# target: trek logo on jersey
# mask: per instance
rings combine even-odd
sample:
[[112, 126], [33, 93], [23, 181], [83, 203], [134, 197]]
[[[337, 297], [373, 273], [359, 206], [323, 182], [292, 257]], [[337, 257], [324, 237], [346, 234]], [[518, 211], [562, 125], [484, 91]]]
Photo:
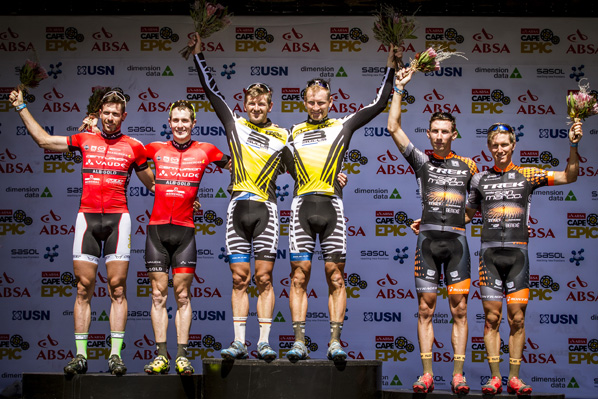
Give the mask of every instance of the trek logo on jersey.
[[14, 278], [5, 272], [0, 275], [0, 298], [10, 298], [31, 297], [27, 287], [17, 286]]
[[3, 148], [5, 149], [0, 149], [0, 173], [4, 174], [23, 173], [33, 173], [32, 167], [29, 163], [25, 163], [16, 161], [18, 157], [16, 154], [7, 147]]
[[567, 297], [566, 301], [581, 302], [598, 302], [598, 292], [587, 290], [589, 284], [578, 276], [573, 280], [568, 282], [567, 286], [570, 291]]
[[22, 235], [26, 233], [25, 226], [30, 226], [33, 222], [33, 219], [27, 215], [25, 211], [21, 209], [14, 211], [10, 209], [0, 209], [0, 236], [11, 235]]
[[274, 36], [268, 33], [267, 29], [262, 27], [257, 28], [253, 27], [235, 27], [235, 52], [247, 52], [251, 51], [256, 52], [263, 52], [267, 50], [266, 45], [274, 42]]
[[574, 33], [568, 35], [567, 39], [569, 42], [569, 46], [566, 52], [568, 54], [588, 54], [590, 55], [598, 53], [598, 45], [591, 42], [594, 38], [590, 39], [586, 33], [580, 31], [579, 27]]
[[368, 35], [363, 32], [361, 28], [355, 27], [351, 28], [347, 27], [330, 27], [330, 52], [361, 52], [361, 43], [367, 43], [369, 39]]
[[46, 101], [43, 107], [42, 112], [58, 113], [73, 112], [81, 112], [79, 107], [76, 102], [64, 101], [64, 94], [60, 92], [54, 87], [52, 90], [44, 94], [43, 97]]
[[[532, 300], [536, 299], [542, 301], [549, 301], [553, 299], [551, 294], [560, 290], [560, 284], [554, 280], [551, 276], [547, 275], [540, 276], [538, 275], [530, 275], [529, 279], [530, 283], [529, 296], [529, 300]], [[515, 284], [510, 281], [507, 285], [507, 288], [511, 288], [508, 284]]]
[[[204, 89], [201, 87], [187, 87], [186, 93], [186, 99], [192, 103], [197, 113], [198, 112], [214, 112], [214, 110], [206, 96]], [[196, 126], [194, 129], [198, 128]]]
[[482, 27], [481, 32], [478, 32], [473, 35], [473, 39], [475, 42], [473, 49], [471, 51], [472, 53], [489, 54], [500, 54], [505, 53], [510, 54], [510, 50], [506, 43], [501, 43], [494, 40], [494, 35], [483, 28]]
[[381, 211], [379, 210], [375, 212], [376, 231], [375, 236], [405, 236], [409, 227], [413, 222], [413, 219], [408, 217], [407, 213], [403, 211], [393, 212], [395, 211]]
[[169, 27], [149, 26], [144, 27], [140, 27], [140, 51], [171, 51], [172, 49], [171, 44], [179, 41], [179, 35], [173, 32], [173, 30]]
[[76, 171], [75, 164], [81, 164], [83, 159], [79, 153], [71, 152], [65, 152], [63, 153], [44, 149], [44, 153], [43, 157], [44, 161], [44, 173], [72, 173]]
[[550, 114], [555, 115], [555, 112], [553, 108], [550, 104], [546, 104], [541, 101], [538, 95], [532, 93], [530, 89], [525, 92], [517, 97], [520, 104], [518, 109], [517, 114], [532, 115], [545, 115]]
[[193, 215], [195, 226], [195, 230], [196, 234], [209, 235], [213, 235], [217, 232], [214, 230], [216, 226], [223, 226], [223, 219], [217, 216], [216, 212], [212, 210], [205, 210], [200, 209], [198, 212]]
[[190, 334], [187, 349], [188, 356], [187, 356], [190, 360], [195, 359], [199, 359], [214, 358], [214, 352], [218, 353], [222, 348], [222, 343], [217, 340], [213, 335], [209, 334]]
[[303, 100], [303, 96], [300, 88], [281, 88], [281, 112], [289, 113], [294, 112], [306, 112], [305, 106]]
[[415, 347], [412, 341], [403, 336], [397, 336], [396, 338], [393, 336], [375, 336], [374, 346], [375, 348], [375, 360], [380, 360], [384, 362], [389, 361], [398, 361], [403, 362], [408, 360], [406, 355], [414, 351]]
[[101, 27], [99, 31], [93, 33], [92, 38], [94, 41], [91, 50], [93, 52], [117, 52], [130, 51], [129, 47], [125, 41], [114, 40], [113, 33], [109, 32], [105, 27]]
[[445, 112], [456, 114], [460, 114], [461, 113], [460, 109], [458, 105], [445, 102], [445, 96], [434, 88], [431, 93], [425, 94], [423, 98], [427, 103], [423, 109], [422, 113], [426, 113]]
[[406, 299], [415, 299], [413, 292], [409, 289], [397, 288], [398, 280], [395, 279], [388, 274], [385, 275], [385, 276], [376, 281], [379, 288], [376, 298], [399, 300]]
[[41, 297], [70, 297], [75, 294], [78, 281], [71, 272], [49, 271], [41, 271]]
[[[279, 335], [279, 358], [285, 358], [286, 354], [293, 346], [295, 339], [294, 335]], [[310, 336], [305, 335], [305, 345], [308, 351], [308, 353], [315, 352], [319, 349], [319, 345], [309, 337]]]
[[521, 28], [520, 32], [521, 44], [521, 53], [526, 54], [539, 53], [537, 54], [552, 53], [552, 45], [558, 45], [560, 42], [560, 37], [554, 34], [551, 29], [529, 28]]
[[356, 273], [351, 273], [348, 277], [345, 272], [344, 276], [346, 292], [348, 298], [360, 298], [359, 291], [367, 288], [368, 284], [366, 280], [362, 279], [360, 275]]
[[569, 338], [567, 342], [569, 354], [568, 360], [569, 364], [588, 364], [586, 365], [594, 364], [594, 365], [598, 364], [598, 339], [595, 338], [579, 337]]
[[432, 27], [427, 27], [425, 30], [425, 48], [441, 48], [445, 51], [450, 52], [456, 52], [457, 50], [455, 46], [464, 42], [464, 37], [458, 33], [456, 29], [452, 28]]
[[[482, 363], [486, 362], [487, 358], [487, 354], [485, 345], [483, 337], [479, 337], [471, 336], [471, 361], [475, 363]], [[507, 343], [506, 345], [504, 341], [501, 337], [500, 344], [500, 354], [509, 354], [509, 347]], [[500, 360], [501, 363], [505, 361], [502, 357]]]
[[[400, 158], [389, 150], [386, 151], [386, 152], [380, 155], [376, 158], [380, 165], [377, 170], [375, 174], [393, 175], [397, 175], [410, 174], [414, 175], [415, 173], [411, 166], [406, 162], [402, 156]], [[405, 164], [399, 163], [399, 159], [405, 162]]]
[[499, 114], [503, 113], [502, 106], [510, 104], [511, 100], [510, 97], [506, 96], [502, 90], [498, 89], [491, 90], [489, 89], [472, 89], [472, 114]]
[[30, 42], [20, 40], [20, 34], [8, 27], [7, 26], [6, 31], [0, 32], [0, 51], [9, 52], [23, 52], [27, 51], [34, 50], [33, 42]]
[[71, 52], [77, 50], [77, 43], [82, 43], [85, 39], [84, 35], [78, 31], [78, 29], [74, 27], [46, 27], [45, 34], [46, 43], [45, 48], [46, 51], [66, 51]]
[[587, 214], [585, 213], [571, 213], [567, 213], [567, 238], [589, 238], [594, 239], [598, 238], [598, 214], [594, 213]]
[[304, 53], [309, 52], [320, 52], [320, 51], [316, 43], [303, 40], [303, 34], [298, 31], [295, 27], [292, 27], [290, 31], [283, 34], [282, 37], [285, 41], [281, 52], [291, 52], [295, 53], [302, 52]]
[[21, 359], [22, 355], [22, 351], [26, 351], [30, 348], [30, 344], [21, 335], [17, 334], [9, 335], [11, 334], [0, 334], [0, 359], [13, 360], [17, 360]]

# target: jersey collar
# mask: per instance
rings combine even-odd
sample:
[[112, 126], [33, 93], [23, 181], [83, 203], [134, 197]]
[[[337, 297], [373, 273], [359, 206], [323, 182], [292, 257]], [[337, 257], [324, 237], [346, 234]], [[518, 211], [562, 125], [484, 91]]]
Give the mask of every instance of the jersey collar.
[[191, 146], [193, 141], [194, 140], [189, 139], [187, 142], [183, 143], [182, 144], [177, 142], [173, 139], [171, 142], [174, 148], [175, 148], [178, 150], [185, 150]]
[[515, 166], [512, 162], [503, 170], [502, 170], [495, 165], [493, 166], [493, 170], [497, 171], [495, 172], [503, 173], [507, 172], [515, 168]]
[[432, 155], [435, 159], [440, 160], [444, 160], [449, 159], [455, 157], [456, 153], [455, 152], [451, 150], [447, 156], [446, 157], [442, 157], [433, 152], [432, 151]]
[[122, 132], [120, 130], [114, 133], [109, 135], [107, 134], [102, 130], [101, 133], [102, 138], [109, 140], [112, 140], [117, 139], [123, 136]]
[[324, 123], [329, 120], [329, 118], [328, 116], [322, 119], [323, 120], [316, 121], [308, 117], [307, 122], [307, 123], [315, 125], [319, 125]]

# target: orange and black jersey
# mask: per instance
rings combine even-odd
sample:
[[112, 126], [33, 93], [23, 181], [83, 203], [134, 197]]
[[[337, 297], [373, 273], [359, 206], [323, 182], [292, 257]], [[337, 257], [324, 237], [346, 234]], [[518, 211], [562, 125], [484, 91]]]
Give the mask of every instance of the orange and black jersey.
[[252, 193], [264, 200], [276, 201], [276, 178], [284, 169], [282, 163], [283, 149], [286, 157], [290, 163], [290, 153], [287, 147], [289, 136], [288, 130], [273, 125], [269, 120], [263, 126], [258, 126], [234, 113], [226, 103], [207, 67], [206, 61], [201, 53], [196, 55], [194, 59], [200, 81], [210, 102], [226, 131], [232, 164], [231, 176], [233, 185], [232, 189], [236, 194], [244, 192]]
[[483, 222], [481, 238], [481, 242], [528, 244], [528, 231], [527, 226], [531, 196], [534, 190], [540, 187], [554, 184], [554, 172], [532, 167], [522, 167], [511, 164], [504, 170], [500, 170], [496, 167], [479, 173], [473, 177], [470, 195], [468, 202], [468, 207], [477, 209], [481, 207]]
[[347, 151], [352, 136], [355, 131], [369, 122], [385, 109], [392, 89], [392, 84], [394, 77], [394, 69], [387, 68], [383, 82], [374, 101], [357, 112], [339, 119], [327, 119], [316, 122], [310, 120], [294, 125], [291, 132], [292, 140], [290, 144], [293, 154], [293, 164], [294, 170], [291, 174], [296, 175], [294, 192], [294, 196], [317, 193], [330, 196], [334, 195], [341, 197], [341, 189], [336, 177], [341, 170], [345, 152]]
[[443, 158], [433, 153], [428, 155], [413, 146], [410, 142], [403, 154], [415, 172], [421, 194], [422, 208], [421, 229], [428, 230], [450, 231], [460, 234], [465, 234], [465, 206], [472, 176], [479, 172], [474, 160], [459, 156], [451, 151], [447, 157]]

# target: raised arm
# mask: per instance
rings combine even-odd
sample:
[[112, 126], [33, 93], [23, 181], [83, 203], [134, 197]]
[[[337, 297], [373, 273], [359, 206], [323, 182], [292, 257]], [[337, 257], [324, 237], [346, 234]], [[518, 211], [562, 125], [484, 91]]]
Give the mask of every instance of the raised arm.
[[25, 105], [23, 99], [23, 95], [22, 90], [18, 89], [12, 91], [9, 98], [13, 107], [19, 107], [17, 113], [18, 113], [34, 141], [38, 144], [39, 147], [50, 150], [64, 152], [68, 151], [68, 142], [66, 136], [54, 136], [47, 133], [34, 118]]
[[577, 147], [583, 135], [582, 126], [582, 122], [576, 122], [571, 127], [569, 133], [570, 144], [571, 144], [568, 162], [564, 171], [559, 171], [554, 173], [554, 185], [561, 185], [576, 182], [579, 171], [579, 156], [577, 151]]
[[395, 79], [395, 89], [390, 107], [387, 127], [390, 134], [401, 153], [404, 153], [410, 141], [408, 137], [401, 127], [401, 104], [404, 93], [404, 88], [411, 79], [412, 77], [413, 71], [407, 68], [403, 68], [397, 72]]

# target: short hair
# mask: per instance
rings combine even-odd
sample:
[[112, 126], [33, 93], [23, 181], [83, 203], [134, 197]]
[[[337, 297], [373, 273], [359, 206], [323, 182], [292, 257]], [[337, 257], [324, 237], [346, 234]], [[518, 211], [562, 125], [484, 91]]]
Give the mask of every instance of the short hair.
[[509, 135], [510, 144], [514, 144], [516, 141], [516, 137], [513, 129], [510, 125], [503, 123], [495, 123], [488, 128], [487, 133], [487, 144], [490, 145], [495, 136], [500, 133], [504, 133]]
[[316, 92], [321, 90], [325, 90], [327, 93], [327, 99], [330, 99], [331, 96], [330, 83], [329, 81], [320, 78], [316, 78], [308, 81], [304, 92], [304, 102], [306, 98], [309, 90]]
[[451, 130], [452, 132], [456, 131], [456, 119], [451, 113], [445, 112], [436, 112], [432, 114], [432, 115], [429, 122], [429, 129], [431, 129], [432, 122], [436, 121], [437, 120], [446, 121], [450, 121], [451, 123]]
[[105, 104], [110, 103], [114, 103], [122, 105], [121, 106], [123, 114], [126, 109], [126, 104], [127, 100], [125, 95], [121, 91], [113, 90], [106, 93], [102, 98], [100, 105], [101, 110]]
[[272, 90], [268, 85], [264, 83], [257, 82], [250, 85], [244, 90], [245, 94], [245, 104], [249, 97], [257, 97], [262, 95], [266, 95], [266, 98], [269, 105], [272, 101]]
[[192, 103], [186, 100], [177, 100], [171, 104], [171, 106], [169, 110], [169, 118], [171, 118], [173, 109], [185, 109], [189, 110], [192, 121], [196, 119], [196, 112], [194, 107]]

